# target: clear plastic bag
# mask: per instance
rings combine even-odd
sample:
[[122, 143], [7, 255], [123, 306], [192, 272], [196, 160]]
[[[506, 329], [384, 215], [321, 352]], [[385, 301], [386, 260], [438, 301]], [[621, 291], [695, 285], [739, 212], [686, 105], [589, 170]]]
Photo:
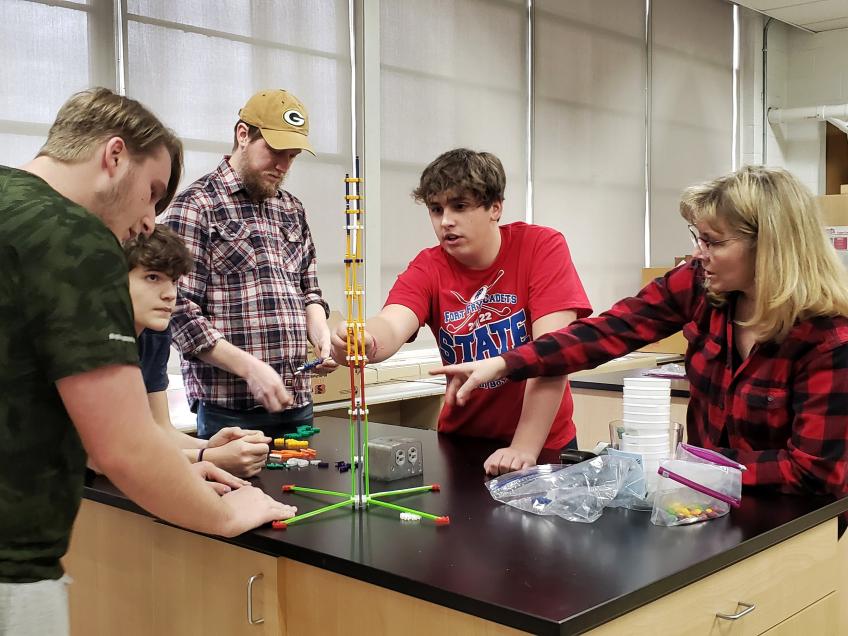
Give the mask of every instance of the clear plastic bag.
[[626, 485], [642, 478], [641, 469], [635, 461], [626, 458], [604, 455], [573, 465], [548, 464], [535, 466], [498, 477], [487, 482], [487, 487], [495, 500], [527, 512], [542, 515], [557, 515], [567, 520], [588, 523], [595, 521], [602, 513], [604, 508], [612, 503]]
[[621, 507], [634, 510], [652, 511], [653, 491], [648, 492], [646, 476], [644, 470], [643, 459], [640, 454], [626, 452], [615, 449], [606, 449], [609, 455], [615, 457], [624, 457], [632, 460], [636, 465], [626, 474], [617, 496], [608, 506], [612, 508]]
[[686, 379], [687, 377], [685, 367], [682, 365], [674, 363], [670, 363], [662, 366], [649, 369], [641, 372], [641, 375], [647, 377], [654, 377], [674, 379]]
[[721, 454], [715, 451], [680, 442], [676, 447], [675, 458], [696, 463], [705, 463], [715, 465], [728, 467], [743, 471], [747, 470], [745, 466], [736, 462]]
[[660, 478], [654, 498], [651, 520], [655, 525], [666, 526], [685, 525], [720, 517], [727, 514], [731, 507], [738, 507], [741, 502], [741, 474], [745, 467], [715, 452], [685, 444], [679, 444], [675, 459], [662, 461], [658, 471]]

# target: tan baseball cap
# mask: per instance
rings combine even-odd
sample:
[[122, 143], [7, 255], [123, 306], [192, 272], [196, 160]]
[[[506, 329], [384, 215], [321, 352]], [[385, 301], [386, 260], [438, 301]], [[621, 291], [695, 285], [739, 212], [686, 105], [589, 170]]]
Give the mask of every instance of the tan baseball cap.
[[244, 122], [259, 128], [264, 139], [268, 145], [277, 150], [292, 149], [302, 149], [316, 155], [308, 141], [309, 124], [307, 111], [298, 98], [282, 89], [266, 89], [253, 95], [239, 112], [239, 118]]

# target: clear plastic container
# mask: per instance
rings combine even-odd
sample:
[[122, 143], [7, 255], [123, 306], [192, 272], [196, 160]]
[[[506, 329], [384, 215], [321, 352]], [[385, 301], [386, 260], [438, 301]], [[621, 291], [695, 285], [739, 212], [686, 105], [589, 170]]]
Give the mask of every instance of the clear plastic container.
[[638, 377], [630, 377], [624, 378], [623, 383], [624, 387], [643, 388], [666, 388], [670, 389], [670, 380], [663, 378], [656, 378], [640, 376]]
[[666, 419], [648, 420], [625, 417], [623, 420], [625, 427], [643, 431], [647, 429], [661, 429], [668, 430], [670, 427], [670, 421]]
[[663, 414], [668, 415], [670, 412], [670, 403], [664, 403], [666, 404], [648, 405], [623, 404], [623, 411], [626, 413], [630, 413], [635, 415], [646, 414], [652, 415], [659, 414]]
[[623, 395], [625, 402], [629, 399], [637, 398], [638, 399], [665, 399], [666, 401], [670, 399], [670, 391], [663, 389], [632, 389], [624, 388]]
[[660, 397], [662, 396], [635, 396], [629, 397], [625, 396], [623, 400], [623, 407], [626, 408], [636, 407], [647, 408], [655, 408], [670, 407], [670, 396]]
[[649, 435], [666, 433], [670, 433], [673, 427], [672, 422], [643, 424], [641, 423], [634, 423], [624, 420], [626, 432], [638, 435]]

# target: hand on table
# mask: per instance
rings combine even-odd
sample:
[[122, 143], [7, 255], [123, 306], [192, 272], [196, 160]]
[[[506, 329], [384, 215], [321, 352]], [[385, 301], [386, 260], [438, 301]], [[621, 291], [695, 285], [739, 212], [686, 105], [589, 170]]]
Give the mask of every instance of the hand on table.
[[487, 475], [496, 476], [502, 474], [519, 470], [536, 465], [537, 456], [532, 453], [511, 447], [505, 447], [497, 450], [488, 457], [483, 464]]
[[[247, 431], [237, 428], [231, 428], [220, 431], [210, 440], [210, 444], [204, 454], [204, 458], [240, 477], [249, 478], [258, 474], [265, 465], [272, 440], [260, 432], [256, 431]], [[234, 435], [236, 430], [246, 434], [235, 436], [222, 445], [217, 445], [221, 440], [215, 438], [221, 433], [228, 430], [232, 431], [228, 435]], [[214, 441], [216, 445], [212, 445]]]
[[258, 488], [250, 486], [244, 486], [223, 496], [223, 499], [230, 509], [229, 521], [220, 535], [227, 537], [232, 537], [262, 525], [273, 521], [289, 519], [295, 515], [297, 511], [296, 507], [283, 504], [275, 500]]
[[191, 465], [191, 468], [201, 477], [206, 481], [213, 491], [220, 495], [224, 495], [232, 491], [248, 485], [249, 483], [236, 477], [225, 470], [216, 466], [212, 462], [206, 461], [202, 461]]

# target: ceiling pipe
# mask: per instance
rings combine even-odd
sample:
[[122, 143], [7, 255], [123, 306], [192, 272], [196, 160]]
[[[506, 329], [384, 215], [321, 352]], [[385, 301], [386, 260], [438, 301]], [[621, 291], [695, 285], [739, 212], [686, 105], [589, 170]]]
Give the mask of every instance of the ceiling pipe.
[[782, 124], [796, 121], [809, 120], [826, 121], [830, 119], [837, 119], [848, 120], [848, 103], [836, 105], [824, 105], [807, 107], [787, 108], [772, 108], [768, 110], [768, 121], [772, 124]]
[[768, 110], [768, 121], [772, 124], [782, 124], [800, 121], [824, 121], [830, 123], [848, 136], [848, 103], [845, 104], [790, 108], [773, 108]]
[[762, 40], [762, 63], [761, 126], [762, 145], [761, 148], [761, 164], [766, 166], [768, 153], [767, 125], [768, 107], [768, 36], [770, 27], [774, 19], [769, 17], [765, 22], [763, 29]]

